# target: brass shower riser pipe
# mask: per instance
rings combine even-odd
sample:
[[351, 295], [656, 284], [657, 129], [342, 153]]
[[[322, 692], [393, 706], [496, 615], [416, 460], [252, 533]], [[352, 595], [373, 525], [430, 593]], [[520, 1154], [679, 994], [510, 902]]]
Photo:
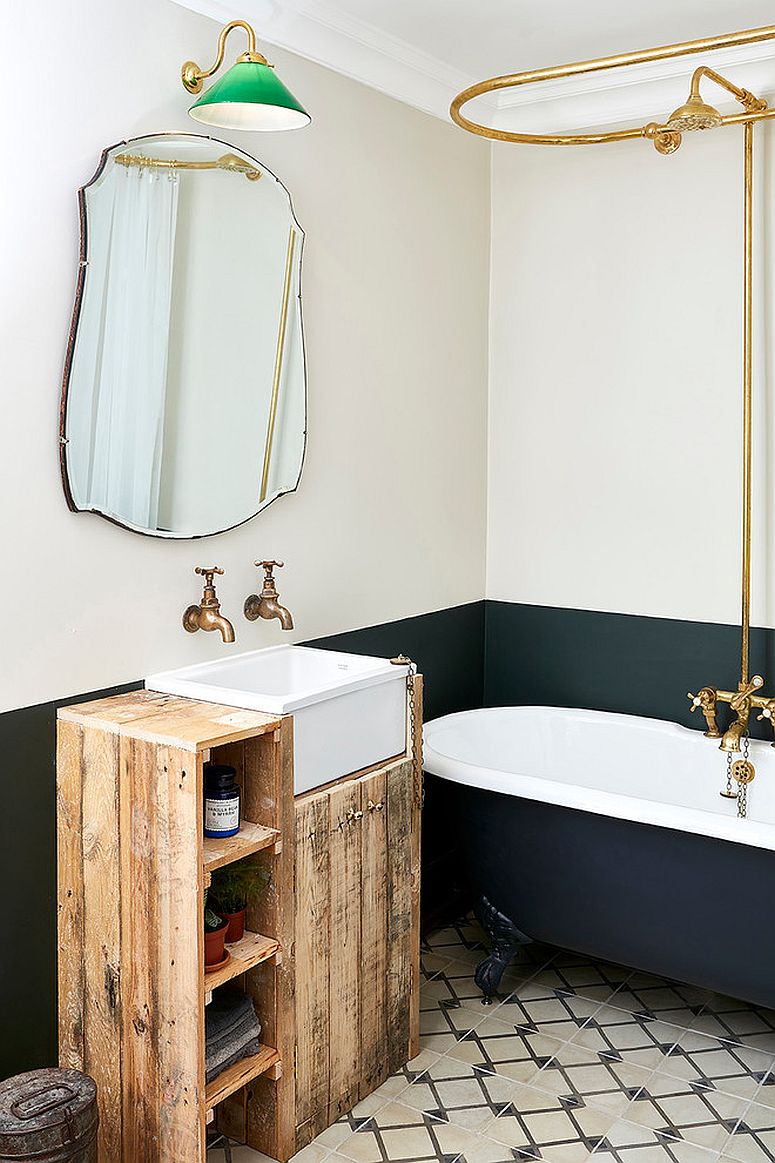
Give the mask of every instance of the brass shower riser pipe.
[[751, 572], [752, 446], [752, 326], [753, 304], [753, 146], [754, 126], [750, 121], [744, 125], [744, 262], [743, 367], [742, 459], [743, 463], [742, 484], [742, 590], [741, 613], [741, 682], [745, 685], [749, 679], [749, 660]]

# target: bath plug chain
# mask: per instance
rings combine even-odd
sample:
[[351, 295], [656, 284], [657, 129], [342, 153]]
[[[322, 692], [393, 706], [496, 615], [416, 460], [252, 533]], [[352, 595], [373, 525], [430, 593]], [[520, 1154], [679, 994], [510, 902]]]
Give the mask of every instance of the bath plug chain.
[[727, 753], [727, 760], [726, 788], [719, 793], [721, 797], [732, 799], [737, 799], [737, 791], [733, 790], [733, 779], [732, 768], [733, 762], [732, 753]]
[[422, 741], [418, 737], [415, 698], [415, 676], [417, 672], [417, 664], [406, 655], [401, 654], [390, 660], [393, 665], [406, 665], [408, 669], [406, 678], [409, 713], [409, 738], [411, 756], [415, 775], [414, 781], [420, 807], [423, 806], [425, 793], [422, 760]]
[[739, 784], [738, 803], [738, 818], [747, 818], [747, 797], [748, 785], [755, 777], [755, 768], [749, 758], [750, 748], [750, 739], [746, 733], [743, 742], [743, 758], [734, 762], [732, 766], [732, 776]]

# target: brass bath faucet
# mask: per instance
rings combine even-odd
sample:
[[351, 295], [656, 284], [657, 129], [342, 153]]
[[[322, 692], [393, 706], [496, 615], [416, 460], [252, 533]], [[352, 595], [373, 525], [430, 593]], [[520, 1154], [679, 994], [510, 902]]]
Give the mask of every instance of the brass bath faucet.
[[[704, 686], [696, 695], [689, 692], [688, 696], [692, 704], [690, 710], [693, 712], [699, 707], [706, 721], [707, 729], [704, 734], [709, 738], [721, 738], [720, 749], [725, 752], [732, 753], [740, 751], [741, 739], [748, 734], [750, 714], [755, 707], [762, 712], [757, 716], [757, 720], [768, 720], [775, 731], [775, 699], [755, 693], [765, 684], [762, 676], [755, 674], [747, 683], [739, 682], [737, 693]], [[731, 710], [735, 712], [735, 718], [722, 735], [718, 727], [716, 710], [718, 701], [728, 703]]]
[[220, 605], [213, 579], [215, 574], [224, 575], [224, 570], [218, 567], [206, 568], [196, 566], [195, 573], [204, 577], [203, 595], [200, 605], [191, 605], [185, 610], [182, 621], [185, 629], [192, 634], [200, 629], [208, 632], [216, 630], [220, 631], [224, 643], [232, 643], [236, 640], [232, 623], [220, 613]]
[[257, 566], [264, 569], [264, 582], [260, 595], [253, 594], [248, 596], [244, 604], [244, 613], [246, 618], [252, 622], [259, 618], [270, 619], [278, 619], [284, 630], [293, 630], [293, 619], [289, 610], [280, 604], [273, 572], [274, 567], [283, 567], [284, 562], [267, 560], [253, 562]]

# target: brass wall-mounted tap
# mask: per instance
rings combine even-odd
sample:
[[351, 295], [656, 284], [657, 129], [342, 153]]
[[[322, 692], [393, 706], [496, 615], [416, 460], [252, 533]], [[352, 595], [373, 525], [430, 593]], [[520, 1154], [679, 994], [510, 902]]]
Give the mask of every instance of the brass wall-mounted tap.
[[283, 567], [283, 561], [255, 561], [255, 565], [264, 569], [264, 582], [260, 595], [253, 594], [247, 597], [244, 606], [244, 613], [247, 620], [254, 621], [260, 618], [271, 620], [277, 618], [284, 630], [293, 630], [293, 619], [289, 610], [280, 604], [273, 572], [274, 567]]
[[182, 619], [184, 628], [191, 633], [201, 630], [209, 632], [216, 630], [220, 631], [224, 643], [232, 643], [236, 640], [232, 623], [220, 613], [220, 605], [213, 579], [215, 574], [224, 575], [224, 570], [218, 567], [206, 568], [196, 566], [195, 573], [204, 577], [203, 595], [200, 605], [190, 605], [185, 611]]

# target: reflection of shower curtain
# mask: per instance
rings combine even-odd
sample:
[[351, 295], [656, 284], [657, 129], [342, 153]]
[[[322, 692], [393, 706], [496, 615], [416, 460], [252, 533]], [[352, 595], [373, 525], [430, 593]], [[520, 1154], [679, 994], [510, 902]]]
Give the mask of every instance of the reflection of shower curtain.
[[109, 176], [113, 199], [104, 198], [105, 216], [89, 213], [89, 266], [86, 280], [91, 309], [83, 311], [70, 383], [79, 386], [70, 401], [78, 410], [69, 434], [74, 460], [81, 464], [80, 476], [84, 495], [75, 500], [146, 529], [157, 528], [175, 234], [178, 200], [177, 174], [114, 166]]

